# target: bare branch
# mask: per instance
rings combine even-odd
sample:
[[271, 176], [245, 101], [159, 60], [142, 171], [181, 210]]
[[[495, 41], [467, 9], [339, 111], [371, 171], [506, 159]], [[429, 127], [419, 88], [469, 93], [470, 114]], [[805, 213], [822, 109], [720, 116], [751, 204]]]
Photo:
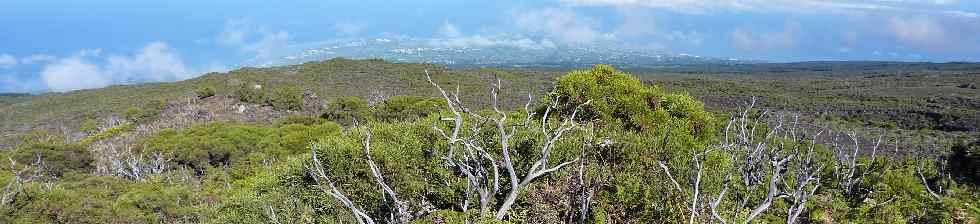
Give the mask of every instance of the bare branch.
[[391, 197], [397, 210], [397, 214], [395, 215], [400, 223], [408, 223], [412, 219], [412, 215], [408, 208], [407, 204], [404, 201], [400, 200], [394, 190], [386, 184], [383, 175], [371, 156], [370, 147], [372, 136], [370, 128], [367, 128], [363, 147], [367, 158], [367, 162], [377, 183], [381, 186], [384, 192], [390, 197]]
[[336, 187], [334, 183], [326, 174], [320, 161], [317, 156], [317, 151], [321, 147], [319, 143], [313, 142], [311, 145], [312, 158], [314, 166], [313, 168], [308, 168], [311, 174], [318, 183], [321, 179], [328, 184], [329, 190], [320, 186], [321, 190], [327, 193], [350, 209], [354, 215], [355, 219], [361, 224], [374, 224], [375, 222], [364, 210], [356, 206], [340, 189]]

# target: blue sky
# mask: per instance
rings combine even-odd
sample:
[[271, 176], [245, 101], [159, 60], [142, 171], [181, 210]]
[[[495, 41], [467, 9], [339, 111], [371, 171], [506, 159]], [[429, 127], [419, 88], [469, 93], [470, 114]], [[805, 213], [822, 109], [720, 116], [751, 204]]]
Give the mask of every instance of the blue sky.
[[246, 60], [259, 61], [272, 59], [309, 44], [335, 39], [404, 36], [433, 39], [460, 44], [514, 44], [588, 46], [596, 45], [655, 50], [723, 58], [756, 59], [774, 61], [837, 60], [980, 61], [980, 1], [954, 0], [566, 0], [520, 1], [332, 1], [318, 0], [259, 1], [245, 0], [205, 1], [181, 0], [151, 1], [90, 0], [86, 1], [9, 0], [0, 3], [0, 92], [68, 91], [124, 83], [183, 80], [210, 71], [225, 71]]

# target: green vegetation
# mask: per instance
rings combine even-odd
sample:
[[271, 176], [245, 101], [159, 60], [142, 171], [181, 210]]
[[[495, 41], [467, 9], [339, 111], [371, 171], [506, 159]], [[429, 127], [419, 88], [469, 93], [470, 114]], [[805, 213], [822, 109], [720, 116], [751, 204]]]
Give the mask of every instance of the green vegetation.
[[216, 92], [213, 87], [204, 87], [197, 90], [195, 90], [195, 93], [199, 99], [205, 99], [213, 96], [217, 93]]
[[[934, 140], [976, 133], [935, 129], [911, 131], [889, 116], [882, 116], [877, 123], [894, 123], [893, 129], [853, 132], [832, 128], [814, 137], [828, 123], [839, 129], [875, 123], [847, 116], [814, 116], [805, 111], [798, 121], [792, 114], [762, 109], [819, 108], [839, 93], [803, 93], [789, 90], [812, 77], [778, 79], [774, 85], [762, 87], [758, 77], [742, 77], [737, 82], [718, 76], [635, 75], [603, 65], [558, 76], [551, 71], [475, 70], [446, 71], [427, 65], [337, 59], [278, 68], [238, 70], [227, 74], [212, 74], [175, 84], [158, 84], [44, 95], [0, 107], [0, 113], [18, 119], [5, 125], [64, 114], [85, 137], [58, 136], [42, 129], [19, 134], [13, 146], [0, 152], [0, 160], [13, 163], [0, 171], [0, 223], [352, 223], [368, 219], [381, 223], [646, 223], [708, 222], [875, 223], [976, 223], [980, 217], [978, 193], [980, 143], [968, 137], [951, 144]], [[98, 110], [65, 101], [98, 96], [87, 103], [116, 99], [129, 92], [171, 91], [159, 98], [108, 104]], [[380, 89], [390, 97], [369, 105], [365, 84], [395, 83]], [[97, 118], [119, 114], [129, 121], [100, 131]], [[895, 96], [882, 94], [873, 98], [848, 98], [859, 103], [890, 105]], [[939, 114], [967, 113], [973, 109], [941, 103]], [[308, 90], [323, 98], [323, 107], [307, 111]], [[60, 103], [66, 105], [40, 115], [15, 117]], [[726, 105], [743, 101], [761, 95], [759, 106]], [[214, 116], [204, 119], [174, 119], [204, 113]], [[184, 105], [177, 97], [206, 99]], [[261, 111], [274, 119], [249, 119], [257, 114]], [[843, 77], [842, 87], [862, 82]], [[878, 142], [867, 133], [887, 133]], [[912, 141], [906, 137], [916, 133], [928, 137]], [[432, 73], [432, 85], [424, 78], [426, 68]], [[970, 92], [954, 96], [973, 100]], [[500, 107], [490, 107], [496, 94]], [[534, 101], [524, 110], [530, 92]], [[446, 89], [446, 99], [434, 84]], [[125, 142], [122, 136], [139, 136]], [[459, 100], [454, 96], [459, 82]], [[788, 91], [778, 95], [769, 90]], [[95, 148], [96, 144], [116, 147]]]
[[367, 103], [368, 102], [358, 97], [351, 96], [347, 97], [340, 97], [329, 103], [326, 107], [326, 111], [322, 116], [323, 118], [346, 125], [351, 125], [357, 122], [367, 121], [371, 115], [370, 108]]

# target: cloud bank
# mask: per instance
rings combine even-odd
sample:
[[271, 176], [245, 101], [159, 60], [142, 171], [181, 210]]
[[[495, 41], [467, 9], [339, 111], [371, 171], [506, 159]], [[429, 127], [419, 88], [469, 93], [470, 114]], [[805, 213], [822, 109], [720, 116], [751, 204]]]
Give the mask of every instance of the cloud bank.
[[0, 54], [0, 69], [8, 69], [12, 68], [18, 64], [18, 62], [16, 58], [11, 55], [7, 54]]
[[50, 63], [43, 66], [40, 73], [40, 80], [49, 90], [61, 92], [83, 89], [99, 88], [114, 84], [174, 81], [188, 79], [205, 72], [227, 70], [220, 66], [212, 66], [202, 69], [191, 69], [186, 66], [180, 56], [163, 42], [152, 42], [130, 55], [112, 55], [103, 57], [100, 50], [82, 50], [69, 57], [55, 59]]
[[[285, 47], [289, 45], [290, 33], [283, 31], [270, 31], [267, 27], [256, 25], [246, 19], [232, 19], [226, 21], [224, 28], [216, 38], [217, 43], [224, 46], [236, 48], [242, 52], [254, 57], [250, 60], [260, 62], [274, 59]], [[343, 27], [343, 29], [356, 29], [349, 27]]]
[[777, 51], [793, 49], [797, 44], [797, 38], [800, 34], [802, 29], [800, 24], [795, 22], [788, 22], [785, 26], [784, 30], [776, 32], [765, 32], [757, 33], [738, 28], [731, 34], [732, 44], [735, 48], [741, 51]]
[[596, 30], [597, 22], [591, 18], [579, 15], [574, 11], [568, 9], [552, 8], [525, 11], [517, 14], [515, 21], [518, 27], [528, 32], [544, 36], [548, 38], [557, 40], [562, 43], [571, 44], [586, 44], [594, 42], [605, 37], [606, 35]]

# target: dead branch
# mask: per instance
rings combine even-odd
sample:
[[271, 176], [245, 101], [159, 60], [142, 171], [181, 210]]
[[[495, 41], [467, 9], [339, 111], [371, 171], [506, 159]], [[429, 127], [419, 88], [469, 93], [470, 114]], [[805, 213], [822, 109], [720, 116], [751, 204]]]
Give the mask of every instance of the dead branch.
[[[450, 111], [454, 117], [442, 120], [453, 120], [452, 131], [447, 131], [434, 124], [433, 129], [449, 142], [448, 153], [443, 157], [447, 165], [457, 168], [467, 179], [467, 186], [462, 205], [464, 212], [468, 209], [471, 193], [476, 192], [481, 205], [480, 211], [481, 215], [487, 211], [490, 201], [500, 190], [500, 169], [505, 170], [510, 189], [495, 212], [495, 218], [502, 220], [518, 197], [520, 190], [537, 178], [560, 169], [579, 160], [564, 161], [552, 167], [550, 158], [552, 149], [566, 132], [577, 127], [576, 116], [585, 104], [577, 105], [570, 116], [558, 119], [560, 123], [550, 125], [550, 113], [559, 106], [557, 99], [545, 108], [538, 130], [530, 127], [531, 119], [536, 115], [530, 109], [531, 101], [534, 97], [529, 94], [525, 109], [524, 119], [518, 125], [509, 124], [508, 114], [500, 108], [498, 97], [503, 85], [499, 78], [491, 90], [491, 104], [496, 116], [492, 117], [483, 117], [467, 109], [459, 99], [459, 88], [453, 93], [449, 93], [433, 81], [429, 72], [425, 71], [427, 81], [437, 89], [446, 101]], [[522, 176], [517, 173], [514, 162], [511, 158], [511, 138], [520, 130], [538, 131], [544, 135], [544, 143], [538, 151], [538, 158], [530, 165], [530, 169]], [[478, 140], [475, 136], [487, 122], [493, 126], [499, 147], [500, 158], [495, 158], [484, 145], [489, 143]], [[462, 136], [461, 132], [465, 123], [471, 123], [470, 136]], [[464, 123], [464, 118], [472, 121]]]
[[364, 142], [364, 151], [366, 155], [368, 164], [376, 181], [382, 188], [385, 193], [390, 197], [391, 197], [397, 210], [397, 214], [395, 214], [399, 223], [408, 223], [412, 219], [412, 215], [405, 201], [400, 200], [394, 190], [386, 184], [383, 176], [380, 170], [371, 157], [370, 148], [370, 143], [372, 139], [370, 128], [368, 128]]
[[312, 158], [314, 167], [308, 169], [310, 173], [319, 184], [322, 181], [327, 183], [329, 189], [322, 186], [323, 185], [318, 184], [321, 190], [330, 195], [349, 209], [350, 209], [358, 223], [363, 224], [374, 224], [375, 222], [365, 211], [354, 204], [340, 189], [336, 187], [334, 182], [327, 176], [320, 161], [317, 156], [317, 152], [321, 147], [319, 143], [313, 142], [311, 145]]

